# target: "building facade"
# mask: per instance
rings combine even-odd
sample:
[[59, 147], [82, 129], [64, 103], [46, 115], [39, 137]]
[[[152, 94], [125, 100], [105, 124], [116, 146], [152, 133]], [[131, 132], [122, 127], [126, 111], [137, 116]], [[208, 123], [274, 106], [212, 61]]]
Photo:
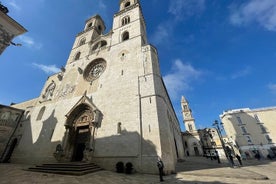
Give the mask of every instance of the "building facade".
[[222, 122], [227, 136], [233, 143], [237, 145], [241, 153], [244, 158], [252, 158], [260, 156], [261, 157], [266, 158], [270, 156], [273, 157], [276, 153], [276, 126], [275, 122], [276, 114], [276, 107], [266, 107], [268, 108], [251, 109], [247, 108], [241, 109], [229, 110], [224, 112], [219, 116]]
[[[220, 137], [218, 130], [215, 128], [206, 128], [198, 130], [200, 136], [202, 148], [203, 150], [203, 156], [210, 157], [214, 157], [218, 156], [223, 159], [226, 159], [225, 150], [224, 150], [226, 146], [228, 143], [227, 139]], [[222, 142], [223, 141], [225, 142]]]
[[17, 138], [13, 138], [13, 135], [19, 125], [20, 120], [24, 112], [24, 111], [19, 109], [13, 108], [8, 106], [0, 105], [0, 162], [9, 162], [12, 153], [18, 141], [18, 139]]
[[17, 22], [7, 15], [8, 11], [9, 12], [7, 7], [3, 6], [0, 2], [0, 56], [6, 48], [11, 45], [19, 46], [18, 45], [18, 44], [13, 43], [12, 40], [13, 38], [26, 32], [27, 30]]
[[65, 67], [58, 73], [49, 77], [44, 86], [39, 97], [13, 106], [25, 110], [24, 116], [21, 121], [23, 126], [19, 128], [14, 136], [20, 137], [19, 142], [12, 156], [12, 161], [33, 163], [52, 162], [56, 160], [66, 162], [87, 160], [95, 163], [108, 170], [114, 170], [117, 162], [131, 162], [136, 171], [146, 173], [157, 173], [156, 161], [160, 156], [165, 165], [165, 173], [175, 172], [175, 166], [178, 158], [182, 158], [184, 154], [180, 126], [170, 100], [160, 72], [157, 50], [147, 42], [145, 23], [139, 0], [119, 0], [119, 12], [114, 14], [112, 30], [105, 34], [105, 23], [99, 15], [93, 16], [86, 21], [83, 30], [77, 35]]
[[186, 131], [182, 133], [183, 142], [184, 146], [184, 151], [186, 156], [202, 156], [203, 154], [202, 146], [201, 143], [200, 139], [200, 135], [195, 125], [195, 120], [193, 117], [191, 109], [190, 109], [188, 101], [186, 100], [184, 96], [182, 96], [181, 101], [181, 105], [183, 118], [183, 122], [185, 126]]

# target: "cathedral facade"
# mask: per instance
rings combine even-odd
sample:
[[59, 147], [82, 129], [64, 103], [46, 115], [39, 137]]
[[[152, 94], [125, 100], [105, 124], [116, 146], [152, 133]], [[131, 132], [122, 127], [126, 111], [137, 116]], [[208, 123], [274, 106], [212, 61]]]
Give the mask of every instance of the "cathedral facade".
[[165, 172], [169, 173], [174, 172], [177, 159], [183, 158], [184, 153], [180, 127], [161, 75], [160, 71], [157, 51], [152, 45], [148, 44], [144, 19], [139, 0], [119, 0], [119, 12], [114, 14], [112, 30], [105, 34], [105, 24], [100, 16], [96, 15], [86, 20], [83, 31], [77, 34], [76, 38], [66, 64], [59, 73], [53, 75], [48, 78], [41, 92], [37, 98], [11, 106], [25, 111], [18, 128], [14, 136], [18, 141], [11, 158], [11, 162], [32, 163], [86, 161], [96, 163], [105, 169], [114, 170], [117, 162], [131, 162], [136, 171], [146, 173], [157, 173], [156, 159], [160, 156], [165, 165]]

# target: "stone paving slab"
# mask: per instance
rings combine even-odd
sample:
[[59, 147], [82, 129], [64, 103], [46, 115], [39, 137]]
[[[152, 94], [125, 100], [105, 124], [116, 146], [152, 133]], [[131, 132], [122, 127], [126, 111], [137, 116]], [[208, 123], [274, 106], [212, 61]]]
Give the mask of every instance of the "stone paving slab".
[[[226, 165], [218, 165], [214, 162], [211, 162], [207, 160], [201, 160], [196, 157], [196, 162], [194, 159], [186, 160], [178, 164], [178, 170], [177, 174], [165, 176], [165, 181], [161, 183], [172, 184], [177, 184], [181, 183], [190, 184], [224, 184], [222, 183], [233, 184], [237, 183], [240, 184], [276, 184], [276, 177], [273, 171], [276, 167], [276, 162], [268, 163], [263, 163], [256, 165], [245, 164], [245, 166], [240, 168], [231, 168]], [[81, 176], [73, 176], [42, 173], [33, 172], [22, 170], [31, 166], [12, 164], [0, 164], [0, 184], [13, 184], [17, 183], [24, 184], [86, 184], [134, 184], [154, 184], [159, 183], [159, 175], [141, 174], [136, 173], [129, 175], [108, 171], [101, 171]], [[265, 179], [267, 177], [266, 173], [268, 174], [269, 180]]]

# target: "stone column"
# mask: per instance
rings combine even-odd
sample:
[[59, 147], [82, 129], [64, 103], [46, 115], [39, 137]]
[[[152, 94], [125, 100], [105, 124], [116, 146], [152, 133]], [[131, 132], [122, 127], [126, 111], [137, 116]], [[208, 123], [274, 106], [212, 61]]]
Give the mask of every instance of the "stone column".
[[67, 147], [69, 135], [69, 127], [67, 126], [65, 126], [66, 130], [62, 144], [62, 147], [64, 151], [65, 151], [65, 150]]

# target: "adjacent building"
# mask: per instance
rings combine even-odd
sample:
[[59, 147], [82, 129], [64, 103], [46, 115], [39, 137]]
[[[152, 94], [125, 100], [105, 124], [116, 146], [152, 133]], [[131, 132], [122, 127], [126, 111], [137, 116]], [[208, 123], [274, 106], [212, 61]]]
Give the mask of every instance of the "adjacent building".
[[193, 117], [191, 108], [189, 107], [189, 103], [184, 96], [182, 96], [181, 101], [182, 112], [183, 118], [183, 122], [185, 126], [186, 131], [182, 133], [183, 143], [184, 148], [185, 156], [200, 156], [213, 157], [220, 156], [220, 158], [226, 159], [226, 157], [224, 149], [227, 143], [226, 142], [222, 142], [223, 140], [222, 136], [220, 134], [217, 129], [218, 128], [212, 128], [196, 129], [195, 120]]
[[238, 147], [241, 153], [244, 158], [253, 158], [259, 155], [264, 158], [266, 158], [269, 156], [275, 156], [276, 152], [276, 125], [275, 121], [276, 117], [276, 107], [265, 107], [267, 108], [251, 109], [247, 108], [230, 110], [223, 112], [220, 116], [221, 121], [223, 125], [228, 138]]
[[26, 32], [27, 30], [17, 22], [14, 20], [9, 16], [6, 14], [9, 12], [8, 8], [3, 5], [0, 2], [0, 56], [6, 48], [11, 45], [19, 46], [18, 45], [18, 44], [13, 43], [12, 40], [13, 38]]
[[36, 163], [60, 161], [65, 162], [88, 160], [95, 163], [108, 170], [114, 170], [118, 162], [131, 162], [136, 171], [146, 173], [158, 173], [156, 162], [159, 156], [165, 164], [165, 173], [174, 173], [177, 160], [183, 158], [184, 154], [180, 126], [160, 73], [157, 49], [148, 43], [146, 33], [146, 27], [139, 0], [119, 0], [119, 12], [114, 14], [112, 29], [105, 34], [105, 24], [101, 17], [97, 15], [91, 17], [85, 21], [83, 30], [77, 34], [71, 51], [65, 66], [60, 72], [49, 77], [38, 97], [12, 106], [26, 111], [20, 122], [21, 124], [13, 136], [18, 141], [11, 158], [12, 162]]
[[185, 155], [188, 156], [202, 156], [203, 154], [202, 146], [199, 132], [198, 131], [196, 128], [195, 123], [195, 119], [193, 118], [192, 111], [189, 106], [189, 102], [186, 100], [184, 96], [182, 96], [181, 101], [181, 105], [183, 118], [183, 122], [185, 126], [186, 131], [181, 133], [183, 134], [182, 135], [184, 146]]
[[18, 141], [18, 139], [13, 137], [14, 134], [16, 130], [19, 125], [20, 120], [24, 112], [24, 111], [19, 109], [13, 108], [8, 106], [0, 105], [0, 162], [9, 162], [12, 153]]

